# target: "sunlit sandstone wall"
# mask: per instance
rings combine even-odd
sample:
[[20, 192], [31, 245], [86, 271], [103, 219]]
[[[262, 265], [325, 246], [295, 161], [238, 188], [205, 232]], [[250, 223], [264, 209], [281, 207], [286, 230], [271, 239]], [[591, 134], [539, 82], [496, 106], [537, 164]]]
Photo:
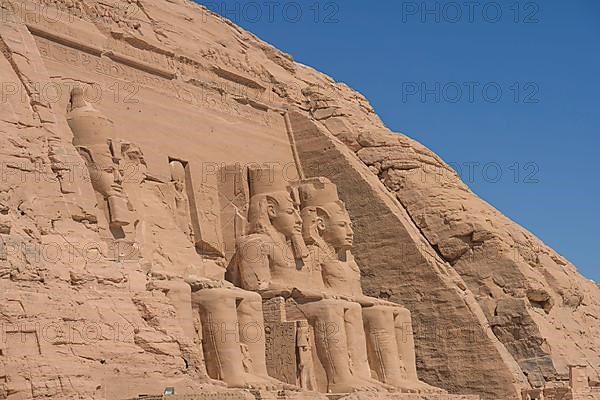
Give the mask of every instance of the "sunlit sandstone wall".
[[[40, 395], [72, 390], [105, 393], [106, 386], [93, 384], [111, 379], [111, 390], [135, 390], [149, 383], [159, 389], [167, 377], [203, 376], [202, 367], [176, 342], [155, 330], [170, 321], [170, 307], [165, 298], [139, 299], [139, 268], [128, 264], [81, 256], [81, 243], [103, 243], [100, 234], [83, 223], [95, 214], [94, 199], [64, 119], [69, 88], [76, 84], [88, 88], [99, 109], [115, 121], [116, 135], [141, 147], [149, 170], [148, 179], [167, 180], [169, 156], [190, 163], [197, 209], [205, 227], [202, 245], [215, 254], [223, 243], [218, 232], [213, 163], [259, 161], [291, 163], [292, 155], [281, 112], [293, 105], [316, 120], [359, 158], [360, 176], [329, 154], [337, 154], [329, 144], [313, 149], [299, 142], [299, 154], [322, 163], [323, 172], [336, 182], [358, 221], [357, 253], [369, 293], [397, 300], [415, 310], [420, 373], [429, 381], [455, 391], [479, 391], [490, 399], [506, 394], [506, 382], [521, 382], [514, 360], [534, 384], [555, 370], [564, 374], [567, 363], [586, 359], [593, 374], [598, 375], [598, 287], [577, 274], [575, 267], [471, 193], [437, 156], [402, 134], [391, 137], [364, 96], [299, 63], [227, 21], [190, 2], [172, 2], [14, 1], [2, 3], [3, 16], [15, 16], [3, 22], [1, 35], [3, 94], [1, 109], [3, 172], [0, 227], [5, 248], [26, 247], [3, 257], [0, 269], [4, 313], [13, 333], [38, 343], [40, 356], [2, 348], [0, 384], [9, 371], [23, 378], [12, 386]], [[119, 323], [127, 333], [118, 340], [108, 339], [72, 343], [47, 335], [34, 337], [35, 328], [13, 328], [16, 322], [74, 325], [90, 322], [111, 330]], [[348, 183], [379, 187], [359, 203]], [[464, 307], [453, 293], [473, 293], [485, 318], [469, 300]], [[42, 249], [53, 249], [59, 243], [62, 257], [34, 256]], [[481, 390], [489, 365], [498, 371]], [[378, 243], [382, 234], [389, 254], [368, 242]], [[478, 224], [472, 232], [462, 223], [477, 220]], [[367, 207], [386, 204], [376, 215]], [[466, 327], [477, 339], [458, 334]], [[55, 361], [51, 367], [43, 363], [50, 353]], [[161, 374], [144, 369], [160, 364]], [[447, 284], [446, 271], [457, 283]], [[179, 252], [175, 245], [166, 255]], [[372, 229], [371, 220], [382, 221]], [[448, 265], [462, 276], [457, 279]], [[473, 339], [484, 344], [472, 347]]]

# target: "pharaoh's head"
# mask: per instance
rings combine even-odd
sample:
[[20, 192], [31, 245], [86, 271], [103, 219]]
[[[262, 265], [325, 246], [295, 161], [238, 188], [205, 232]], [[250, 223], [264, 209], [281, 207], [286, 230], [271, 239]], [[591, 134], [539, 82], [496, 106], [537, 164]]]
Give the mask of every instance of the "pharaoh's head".
[[288, 192], [275, 192], [265, 196], [268, 217], [272, 226], [278, 231], [282, 233], [287, 237], [291, 237], [296, 234], [300, 234], [302, 229], [302, 222], [296, 206]]
[[176, 160], [170, 161], [171, 178], [177, 191], [179, 192], [183, 192], [185, 187], [185, 168], [181, 162]]
[[317, 208], [317, 220], [316, 222], [318, 231], [323, 240], [337, 250], [348, 250], [352, 248], [354, 235], [352, 227], [352, 223], [343, 203], [340, 201], [327, 204]]
[[248, 177], [251, 196], [249, 213], [250, 233], [263, 233], [268, 231], [271, 227], [289, 238], [297, 234], [301, 234], [302, 225], [302, 221], [299, 215], [297, 205], [292, 198], [290, 191], [289, 184], [283, 178], [281, 170], [277, 168], [260, 167], [248, 169], [249, 177]]
[[280, 169], [274, 168], [249, 168], [249, 182], [251, 198], [248, 217], [249, 221], [249, 233], [265, 233], [272, 234], [274, 230], [284, 235], [287, 239], [291, 240], [298, 258], [302, 258], [307, 252], [302, 237], [302, 220], [299, 215], [298, 208], [291, 195], [289, 185], [285, 180]]
[[299, 193], [301, 204], [301, 214], [303, 219], [304, 229], [303, 231], [306, 242], [314, 242], [323, 241], [336, 250], [348, 250], [352, 247], [354, 233], [352, 229], [352, 224], [348, 213], [342, 201], [339, 200], [336, 186], [326, 178], [315, 178], [304, 181], [299, 187]]

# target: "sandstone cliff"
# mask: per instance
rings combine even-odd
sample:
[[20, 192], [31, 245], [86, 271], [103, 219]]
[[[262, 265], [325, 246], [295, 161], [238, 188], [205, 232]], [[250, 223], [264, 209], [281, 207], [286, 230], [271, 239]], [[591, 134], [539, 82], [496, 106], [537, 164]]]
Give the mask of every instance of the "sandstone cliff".
[[[302, 64], [219, 16], [189, 1], [146, 1], [38, 0], [2, 2], [0, 74], [3, 86], [0, 122], [2, 177], [0, 184], [0, 233], [3, 249], [0, 259], [0, 320], [3, 324], [0, 345], [0, 398], [117, 398], [121, 394], [159, 391], [173, 381], [193, 391], [216, 383], [208, 378], [195, 347], [176, 326], [173, 306], [161, 290], [145, 290], [149, 263], [186, 268], [201, 261], [207, 271], [220, 268], [231, 252], [220, 226], [227, 225], [219, 202], [216, 170], [227, 163], [275, 163], [300, 167], [306, 176], [326, 176], [336, 183], [356, 225], [357, 256], [366, 293], [405, 304], [413, 313], [419, 374], [424, 381], [459, 394], [478, 394], [487, 399], [517, 399], [520, 388], [537, 387], [566, 375], [568, 364], [587, 364], [594, 380], [600, 380], [600, 288], [577, 273], [572, 264], [471, 192], [448, 165], [428, 149], [402, 134], [388, 131], [363, 95]], [[119, 137], [143, 148], [148, 185], [131, 199], [135, 209], [146, 211], [135, 234], [145, 239], [140, 262], [107, 245], [91, 185], [72, 142], [73, 136], [66, 122], [70, 88], [82, 85], [95, 91], [97, 105], [115, 121]], [[173, 233], [176, 229], [160, 214], [170, 200], [159, 184], [168, 180], [171, 159], [190, 161], [197, 184], [198, 223], [203, 229], [196, 245], [205, 250], [201, 259]]]

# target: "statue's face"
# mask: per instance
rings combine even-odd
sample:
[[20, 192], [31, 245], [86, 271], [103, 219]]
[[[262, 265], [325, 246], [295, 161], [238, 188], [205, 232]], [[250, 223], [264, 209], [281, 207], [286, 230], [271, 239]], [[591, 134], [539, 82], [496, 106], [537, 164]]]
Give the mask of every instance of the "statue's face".
[[271, 223], [275, 229], [282, 233], [287, 237], [302, 233], [302, 221], [295, 205], [289, 195], [280, 194], [276, 196], [276, 202], [269, 202], [268, 210]]
[[181, 193], [184, 191], [184, 183], [180, 181], [175, 181], [174, 184], [176, 190]]
[[353, 244], [353, 239], [354, 233], [352, 227], [352, 223], [347, 212], [337, 205], [333, 210], [330, 210], [329, 215], [324, 217], [319, 223], [322, 234], [324, 240], [337, 249], [350, 249]]

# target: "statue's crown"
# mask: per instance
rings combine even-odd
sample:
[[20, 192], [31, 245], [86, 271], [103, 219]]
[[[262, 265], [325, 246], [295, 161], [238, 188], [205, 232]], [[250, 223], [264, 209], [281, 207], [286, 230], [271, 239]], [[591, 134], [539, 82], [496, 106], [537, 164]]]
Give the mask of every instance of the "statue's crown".
[[328, 179], [323, 177], [320, 177], [303, 180], [298, 188], [301, 208], [308, 207], [321, 206], [330, 203], [335, 203], [339, 201], [337, 190], [337, 186]]
[[250, 194], [251, 197], [258, 195], [271, 193], [273, 192], [288, 191], [289, 184], [284, 177], [281, 167], [275, 166], [264, 166], [258, 167], [252, 166], [248, 168], [248, 179]]

